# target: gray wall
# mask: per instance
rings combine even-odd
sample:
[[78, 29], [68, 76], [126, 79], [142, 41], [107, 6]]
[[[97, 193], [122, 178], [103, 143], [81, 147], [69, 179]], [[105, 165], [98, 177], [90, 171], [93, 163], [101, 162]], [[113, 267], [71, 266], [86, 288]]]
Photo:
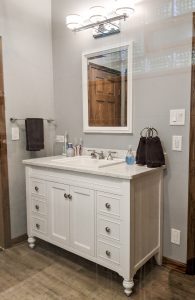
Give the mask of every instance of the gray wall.
[[7, 139], [8, 153], [10, 198], [11, 220], [11, 229], [12, 239], [26, 233], [26, 219], [24, 167], [21, 160], [35, 156], [43, 156], [51, 154], [53, 150], [54, 126], [45, 124], [46, 146], [43, 152], [31, 154], [25, 150], [25, 138], [24, 121], [19, 121], [16, 126], [20, 127], [20, 141], [11, 141], [11, 129], [12, 125], [9, 121], [10, 117], [20, 118], [33, 117], [54, 118], [53, 93], [53, 77], [52, 54], [51, 29], [51, 0], [19, 0], [0, 0], [0, 33], [3, 37], [3, 56], [4, 66], [5, 96], [7, 127]]
[[[190, 86], [191, 75], [190, 71], [191, 57], [191, 43], [192, 31], [190, 6], [180, 12], [181, 7], [171, 7], [173, 1], [144, 1], [137, 5], [136, 14], [128, 21], [122, 24], [122, 34], [97, 40], [93, 39], [91, 30], [86, 31], [75, 34], [66, 28], [65, 19], [66, 14], [85, 12], [89, 6], [102, 3], [99, 1], [82, 0], [78, 1], [52, 0], [54, 84], [54, 91], [56, 118], [58, 123], [57, 132], [62, 135], [66, 129], [73, 141], [75, 137], [79, 138], [82, 133], [82, 92], [81, 55], [83, 51], [134, 39], [134, 50], [133, 61], [134, 65], [133, 76], [133, 135], [83, 134], [85, 146], [108, 148], [125, 149], [131, 143], [136, 150], [140, 131], [144, 126], [152, 125], [157, 128], [168, 156], [168, 163], [165, 175], [164, 202], [164, 248], [163, 255], [182, 262], [186, 262], [187, 243], [186, 239], [187, 233], [188, 169]], [[186, 125], [181, 127], [169, 127], [169, 109], [185, 108], [187, 113]], [[179, 153], [171, 151], [171, 139], [173, 134], [183, 135], [183, 151]], [[181, 246], [176, 246], [170, 243], [170, 231], [172, 227], [181, 230]], [[185, 13], [185, 15], [172, 18], [173, 11], [176, 15]], [[108, 0], [107, 5], [112, 2]]]
[[[67, 129], [72, 140], [82, 134], [82, 93], [81, 70], [81, 52], [88, 50], [133, 39], [134, 43], [133, 98], [133, 135], [113, 135], [87, 134], [83, 135], [85, 146], [124, 149], [131, 143], [136, 150], [140, 130], [147, 125], [152, 125], [157, 128], [168, 156], [168, 167], [165, 174], [164, 209], [164, 255], [171, 258], [182, 262], [186, 262], [187, 206], [188, 174], [190, 82], [191, 76], [190, 72], [191, 30], [191, 15], [187, 6], [184, 16], [172, 18], [172, 12], [177, 13], [177, 8], [169, 6], [172, 1], [157, 0], [140, 2], [133, 17], [122, 25], [122, 34], [98, 40], [92, 39], [91, 30], [74, 34], [65, 27], [65, 14], [83, 11], [96, 2], [91, 0], [71, 1], [60, 0], [56, 1], [52, 0], [53, 22], [53, 54], [54, 76], [55, 117], [58, 125], [57, 130], [60, 135]], [[24, 122], [19, 122], [21, 138], [19, 142], [11, 141], [11, 125], [9, 121], [10, 117], [24, 118], [29, 117], [53, 117], [53, 79], [50, 0], [0, 0], [0, 33], [3, 37], [6, 110], [10, 192], [12, 238], [16, 237], [26, 232], [25, 194], [24, 169], [20, 161], [31, 156], [25, 149], [25, 139]], [[182, 127], [169, 127], [169, 112], [170, 108], [186, 108], [187, 114], [186, 126]], [[42, 156], [60, 152], [53, 142], [55, 131], [54, 127], [46, 125], [46, 150], [34, 155]], [[184, 138], [184, 147], [181, 153], [171, 152], [171, 138], [172, 134], [181, 134]], [[175, 246], [170, 243], [170, 231], [172, 227], [182, 231], [181, 246]], [[106, 0], [107, 5], [112, 0]]]

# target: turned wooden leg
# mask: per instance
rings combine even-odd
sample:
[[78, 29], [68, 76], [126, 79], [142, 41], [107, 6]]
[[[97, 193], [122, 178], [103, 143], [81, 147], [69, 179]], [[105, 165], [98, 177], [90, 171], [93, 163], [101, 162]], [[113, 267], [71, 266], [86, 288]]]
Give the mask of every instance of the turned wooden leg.
[[129, 297], [132, 293], [133, 291], [132, 290], [134, 286], [134, 282], [133, 279], [129, 281], [128, 281], [124, 279], [123, 283], [124, 291], [125, 294], [127, 294], [125, 295]]
[[33, 237], [28, 237], [28, 240], [29, 246], [32, 250], [35, 246], [36, 239]]

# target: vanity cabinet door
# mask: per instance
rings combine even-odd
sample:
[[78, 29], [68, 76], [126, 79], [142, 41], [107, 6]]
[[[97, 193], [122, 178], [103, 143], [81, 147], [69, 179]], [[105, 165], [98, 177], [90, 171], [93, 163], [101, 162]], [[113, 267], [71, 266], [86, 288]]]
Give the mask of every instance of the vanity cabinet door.
[[94, 212], [95, 208], [94, 199], [94, 191], [90, 190], [90, 189], [71, 186], [70, 189], [70, 194], [72, 197], [70, 201], [70, 227], [71, 245], [74, 249], [79, 251], [79, 252], [87, 254], [94, 257], [95, 241], [95, 216]]
[[49, 229], [50, 239], [59, 245], [64, 246], [69, 245], [70, 228], [69, 224], [70, 216], [70, 201], [69, 186], [67, 185], [55, 183], [50, 183], [49, 186]]

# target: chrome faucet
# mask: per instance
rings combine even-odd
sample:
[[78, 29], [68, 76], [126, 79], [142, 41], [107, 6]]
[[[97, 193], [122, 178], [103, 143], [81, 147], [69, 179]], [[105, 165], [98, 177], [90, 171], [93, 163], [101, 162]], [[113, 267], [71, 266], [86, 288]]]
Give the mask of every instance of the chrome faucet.
[[105, 159], [105, 157], [103, 151], [100, 151], [100, 153], [96, 153], [99, 155], [99, 159]]
[[[103, 151], [100, 151], [99, 153], [94, 150], [89, 150], [87, 151], [91, 152], [91, 158], [93, 159], [97, 159], [97, 158], [101, 159], [105, 159], [105, 157]], [[98, 154], [98, 158], [97, 156]]]

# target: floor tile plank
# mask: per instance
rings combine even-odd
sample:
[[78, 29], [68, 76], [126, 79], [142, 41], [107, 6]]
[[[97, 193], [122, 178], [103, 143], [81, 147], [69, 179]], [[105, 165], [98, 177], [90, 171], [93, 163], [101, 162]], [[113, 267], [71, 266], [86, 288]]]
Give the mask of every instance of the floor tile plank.
[[[27, 243], [23, 243], [5, 251], [0, 253], [0, 300], [51, 300], [49, 299], [58, 300], [123, 300], [128, 298], [123, 294], [122, 279], [119, 275], [105, 268], [95, 264], [52, 245], [40, 241], [34, 250], [28, 248]], [[195, 299], [195, 278], [163, 267], [156, 266], [153, 259], [135, 275], [135, 289], [130, 299], [135, 300], [191, 300]]]

